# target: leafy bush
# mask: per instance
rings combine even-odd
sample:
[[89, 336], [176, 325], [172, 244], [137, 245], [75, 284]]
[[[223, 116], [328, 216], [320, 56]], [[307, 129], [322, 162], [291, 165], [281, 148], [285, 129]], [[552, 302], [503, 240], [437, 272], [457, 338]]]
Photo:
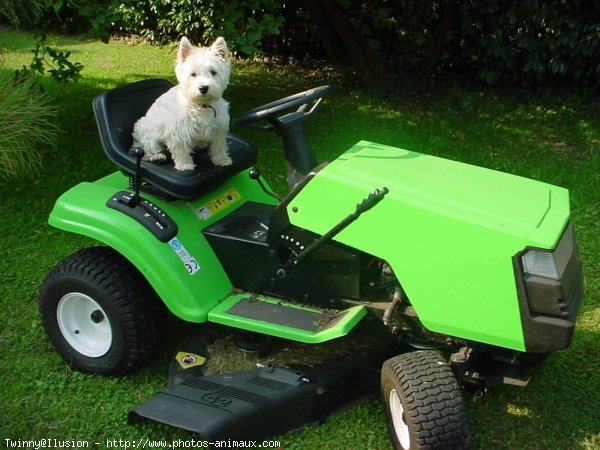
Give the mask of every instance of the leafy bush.
[[[108, 43], [111, 32], [125, 25], [122, 14], [120, 10], [122, 2], [117, 0], [106, 1], [84, 0], [76, 2], [68, 1], [72, 8], [75, 7], [77, 14], [85, 19], [84, 23], [89, 23], [89, 29], [85, 30], [92, 36], [101, 39], [103, 42]], [[63, 0], [58, 0], [62, 3]]]
[[279, 2], [272, 0], [255, 0], [246, 2], [232, 2], [226, 5], [222, 10], [218, 10], [214, 16], [212, 35], [222, 35], [231, 45], [234, 50], [248, 56], [252, 56], [261, 49], [263, 37], [279, 35], [284, 18], [278, 14]]
[[194, 1], [190, 0], [42, 0], [51, 2], [57, 15], [43, 18], [41, 26], [47, 30], [52, 29], [70, 32], [85, 32], [106, 42], [112, 33], [137, 34], [154, 43], [162, 44], [173, 41], [184, 34], [194, 42], [205, 42], [218, 36], [224, 36], [233, 51], [243, 56], [252, 56], [260, 50], [265, 37], [279, 34], [284, 20], [279, 13], [282, 6], [277, 0], [254, 0], [246, 1], [238, 0], [226, 2], [215, 0]]
[[0, 16], [5, 18], [12, 24], [17, 27], [34, 23], [41, 17], [50, 0], [22, 0], [18, 1], [12, 0], [0, 0]]
[[26, 79], [16, 83], [8, 76], [1, 76], [0, 81], [0, 179], [6, 180], [10, 178], [35, 169], [40, 166], [40, 158], [35, 147], [39, 144], [54, 145], [58, 131], [53, 122], [56, 111], [48, 96], [34, 89], [34, 80]]
[[[45, 13], [30, 21], [29, 27], [47, 32], [55, 32], [75, 34], [86, 34], [92, 37], [100, 39], [107, 43], [111, 33], [121, 25], [121, 17], [117, 10], [123, 1], [117, 0], [24, 0], [29, 3], [37, 3]], [[11, 0], [0, 0], [0, 4], [6, 1], [10, 4]]]
[[[476, 0], [400, 0], [393, 2], [385, 0], [340, 0], [337, 4], [355, 31], [363, 36], [370, 49], [386, 62], [393, 71], [401, 77], [415, 75], [417, 80], [427, 76], [452, 73], [471, 75], [488, 84], [521, 85], [534, 86], [541, 83], [558, 83], [571, 82], [581, 85], [592, 86], [600, 84], [600, 2], [592, 0], [489, 0], [484, 2]], [[317, 5], [330, 0], [313, 0]]]
[[[207, 42], [217, 36], [224, 36], [234, 51], [243, 56], [252, 56], [263, 49], [282, 56], [328, 58], [357, 67], [355, 55], [362, 53], [377, 74], [378, 65], [384, 66], [399, 79], [412, 77], [420, 83], [425, 79], [446, 77], [450, 73], [472, 76], [489, 84], [522, 84], [531, 86], [544, 82], [572, 82], [589, 86], [600, 84], [600, 2], [593, 0], [424, 0], [305, 0], [301, 2], [280, 2], [276, 0], [234, 0], [225, 2], [214, 0], [36, 0], [42, 3], [51, 3], [58, 15], [47, 15], [42, 19], [71, 31], [91, 31], [92, 35], [107, 41], [111, 33], [118, 32], [138, 34], [155, 43], [167, 43], [185, 35], [195, 42]], [[0, 0], [0, 15], [4, 3], [9, 0]]]
[[143, 0], [121, 4], [117, 9], [122, 18], [121, 31], [139, 34], [153, 42], [164, 43], [185, 35], [194, 42], [205, 42], [218, 36], [224, 37], [233, 51], [243, 56], [252, 56], [260, 50], [263, 38], [270, 35], [278, 35], [284, 19], [276, 14], [280, 4], [274, 0], [261, 0], [222, 2], [215, 0], [210, 0], [199, 2], [188, 0]]
[[417, 70], [423, 63], [432, 40], [432, 31], [438, 18], [436, 11], [436, 2], [432, 0], [403, 0], [391, 2], [384, 0], [367, 1], [345, 0], [339, 4], [355, 30], [360, 30], [371, 50], [375, 51], [387, 62], [390, 67], [395, 67], [405, 73]]
[[[48, 71], [54, 79], [60, 80], [78, 77], [83, 66], [78, 63], [72, 64], [68, 59], [70, 52], [61, 52], [45, 45], [45, 36], [41, 35], [34, 51], [34, 58], [30, 66], [16, 71], [13, 77], [3, 72], [0, 76], [0, 180], [6, 180], [26, 172], [32, 173], [39, 167], [41, 162], [36, 144], [54, 145], [59, 131], [52, 120], [56, 114], [56, 108], [52, 105], [49, 97], [41, 91], [34, 78], [33, 73], [44, 73], [46, 63], [52, 67]], [[17, 27], [24, 22], [33, 23], [40, 18], [43, 12], [49, 5], [49, 0], [26, 0], [19, 2], [12, 2], [8, 0], [0, 0], [0, 16], [4, 17]], [[48, 62], [46, 55], [52, 58], [52, 62]], [[4, 63], [0, 58], [0, 69]]]
[[71, 54], [69, 51], [60, 51], [46, 45], [46, 34], [37, 36], [36, 48], [32, 51], [34, 55], [33, 59], [29, 66], [25, 66], [15, 72], [15, 79], [20, 80], [48, 73], [53, 80], [60, 81], [78, 80], [81, 76], [80, 72], [83, 68], [82, 64], [78, 62], [71, 62], [69, 58]]
[[475, 71], [477, 77], [489, 84], [509, 84], [522, 83], [531, 85], [546, 80], [570, 80], [588, 85], [597, 84], [600, 80], [600, 3], [593, 0], [555, 0], [551, 1], [533, 0], [524, 0], [509, 2], [499, 0], [482, 2], [475, 0], [459, 1], [460, 45], [457, 57], [462, 65]]

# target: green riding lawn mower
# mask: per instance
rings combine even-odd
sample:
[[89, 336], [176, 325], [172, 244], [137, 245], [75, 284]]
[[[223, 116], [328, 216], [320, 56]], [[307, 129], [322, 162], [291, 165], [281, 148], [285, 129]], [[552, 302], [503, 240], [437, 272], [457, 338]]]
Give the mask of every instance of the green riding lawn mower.
[[[98, 96], [92, 103], [105, 153], [120, 170], [96, 181], [80, 183], [59, 197], [49, 219], [51, 226], [93, 238], [103, 244], [69, 255], [48, 274], [40, 289], [40, 317], [51, 342], [70, 365], [84, 372], [124, 376], [150, 359], [160, 343], [167, 313], [199, 326], [175, 351], [167, 386], [130, 412], [129, 422], [151, 419], [199, 433], [208, 440], [260, 438], [280, 434], [326, 416], [341, 404], [376, 389], [381, 391], [390, 438], [395, 449], [468, 448], [469, 436], [463, 388], [479, 390], [492, 381], [526, 385], [528, 371], [551, 352], [569, 347], [583, 291], [583, 277], [565, 189], [529, 179], [362, 140], [330, 162], [318, 163], [305, 137], [303, 124], [317, 109], [329, 86], [318, 87], [256, 108], [233, 120], [233, 124], [274, 131], [282, 138], [290, 193], [280, 199], [255, 167], [257, 148], [230, 133], [228, 140], [232, 166], [214, 167], [204, 150], [194, 153], [196, 170], [175, 171], [172, 163], [144, 162], [142, 148], [131, 149], [133, 124], [171, 84], [164, 80], [145, 80], [113, 89]], [[265, 361], [247, 370], [208, 374], [211, 358], [207, 348], [226, 335], [242, 349], [258, 353]], [[309, 349], [329, 348], [322, 360], [275, 362], [267, 356], [278, 342], [296, 342]]]

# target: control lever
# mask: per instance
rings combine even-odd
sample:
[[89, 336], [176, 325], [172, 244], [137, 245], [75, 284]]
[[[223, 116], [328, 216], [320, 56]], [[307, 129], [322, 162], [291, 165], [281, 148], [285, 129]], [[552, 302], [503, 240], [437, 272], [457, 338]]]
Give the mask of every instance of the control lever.
[[325, 244], [333, 239], [338, 234], [353, 222], [357, 220], [362, 214], [368, 211], [378, 204], [389, 192], [387, 186], [380, 189], [376, 189], [358, 204], [357, 205], [355, 211], [347, 216], [326, 233], [320, 237], [299, 254], [287, 262], [287, 269], [292, 269]]
[[133, 147], [129, 153], [136, 158], [136, 162], [134, 176], [129, 178], [129, 190], [134, 190], [134, 195], [127, 191], [120, 191], [111, 196], [107, 201], [106, 205], [110, 208], [118, 211], [130, 217], [147, 229], [161, 242], [168, 242], [177, 236], [178, 230], [177, 224], [158, 206], [146, 199], [140, 197], [141, 175], [141, 161], [145, 153], [141, 147]]
[[256, 180], [263, 191], [264, 192], [268, 195], [278, 200], [279, 201], [281, 201], [281, 198], [276, 194], [268, 190], [262, 181], [260, 177], [260, 172], [257, 168], [252, 168], [249, 172], [249, 177], [254, 180]]
[[140, 182], [141, 170], [141, 161], [145, 154], [144, 150], [141, 147], [137, 146], [130, 149], [130, 154], [136, 158], [136, 163], [132, 189], [133, 187], [134, 193], [133, 202], [131, 206], [134, 208], [139, 205], [141, 200], [140, 195], [140, 188], [141, 180]]

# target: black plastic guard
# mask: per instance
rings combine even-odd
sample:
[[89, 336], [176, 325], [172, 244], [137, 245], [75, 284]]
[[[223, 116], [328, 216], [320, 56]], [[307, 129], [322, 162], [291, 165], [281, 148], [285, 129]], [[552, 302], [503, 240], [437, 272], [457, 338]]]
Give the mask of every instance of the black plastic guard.
[[150, 419], [198, 433], [208, 440], [233, 439], [258, 439], [282, 433], [301, 426], [308, 420], [313, 410], [314, 397], [320, 383], [310, 382], [302, 372], [280, 367], [269, 366], [253, 371], [193, 378], [185, 381], [173, 388], [160, 391], [148, 400], [129, 413], [129, 423], [135, 423], [145, 419]]

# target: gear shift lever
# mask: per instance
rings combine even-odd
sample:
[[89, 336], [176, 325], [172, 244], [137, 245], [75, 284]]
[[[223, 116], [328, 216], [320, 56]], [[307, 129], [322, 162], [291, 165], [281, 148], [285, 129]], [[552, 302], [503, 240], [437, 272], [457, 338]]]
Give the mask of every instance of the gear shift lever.
[[141, 161], [145, 154], [144, 150], [140, 147], [135, 146], [130, 150], [130, 154], [136, 158], [136, 163], [133, 181], [134, 198], [132, 207], [135, 207], [140, 204], [140, 193], [139, 195], [141, 181], [140, 180], [141, 165]]

